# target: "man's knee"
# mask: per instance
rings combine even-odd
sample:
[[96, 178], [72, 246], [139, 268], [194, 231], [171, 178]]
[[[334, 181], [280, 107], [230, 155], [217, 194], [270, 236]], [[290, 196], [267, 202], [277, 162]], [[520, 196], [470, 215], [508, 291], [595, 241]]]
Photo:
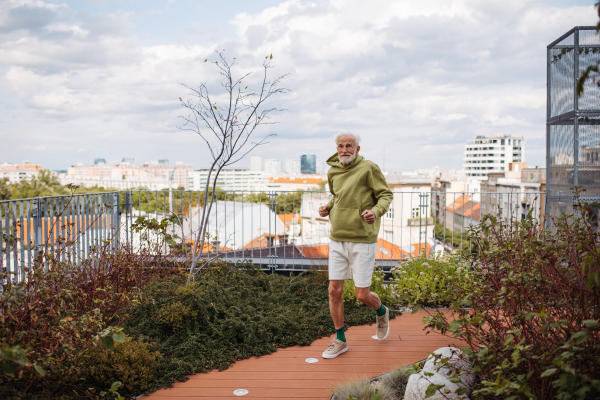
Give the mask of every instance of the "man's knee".
[[356, 291], [356, 296], [358, 300], [362, 303], [366, 304], [369, 300], [370, 294], [370, 288], [357, 288]]
[[339, 299], [342, 297], [343, 291], [343, 280], [341, 286], [340, 284], [335, 282], [336, 281], [330, 281], [329, 288], [329, 297], [333, 299]]

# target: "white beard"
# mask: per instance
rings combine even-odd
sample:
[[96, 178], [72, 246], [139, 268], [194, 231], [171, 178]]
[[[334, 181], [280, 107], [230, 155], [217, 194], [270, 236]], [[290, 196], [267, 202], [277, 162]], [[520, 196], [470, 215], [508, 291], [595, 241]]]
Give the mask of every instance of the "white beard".
[[353, 155], [352, 153], [350, 156], [344, 157], [344, 161], [339, 155], [338, 157], [343, 165], [348, 165], [354, 161], [356, 157], [356, 150]]

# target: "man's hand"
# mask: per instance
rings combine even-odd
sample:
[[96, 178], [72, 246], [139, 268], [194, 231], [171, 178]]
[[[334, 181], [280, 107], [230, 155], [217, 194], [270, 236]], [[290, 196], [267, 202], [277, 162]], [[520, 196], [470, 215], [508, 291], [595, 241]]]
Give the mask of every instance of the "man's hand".
[[321, 217], [325, 217], [329, 215], [329, 207], [327, 206], [320, 206], [318, 210], [319, 214]]
[[369, 224], [374, 224], [376, 217], [374, 212], [370, 210], [366, 210], [360, 215], [365, 218], [365, 221]]

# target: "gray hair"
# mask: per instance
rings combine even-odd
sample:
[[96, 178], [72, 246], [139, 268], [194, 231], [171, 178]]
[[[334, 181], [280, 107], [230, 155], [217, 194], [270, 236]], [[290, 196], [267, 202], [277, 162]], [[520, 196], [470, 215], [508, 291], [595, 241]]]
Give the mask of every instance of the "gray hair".
[[355, 134], [350, 132], [344, 132], [337, 134], [335, 137], [335, 141], [336, 145], [338, 144], [339, 140], [342, 136], [349, 136], [353, 138], [355, 140], [356, 146], [359, 146], [360, 144], [361, 138], [359, 134]]

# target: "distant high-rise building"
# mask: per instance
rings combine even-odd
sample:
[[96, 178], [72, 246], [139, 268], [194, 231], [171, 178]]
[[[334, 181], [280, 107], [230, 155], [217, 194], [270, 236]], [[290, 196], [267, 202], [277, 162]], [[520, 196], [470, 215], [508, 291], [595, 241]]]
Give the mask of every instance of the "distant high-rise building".
[[304, 174], [316, 174], [316, 155], [302, 155], [301, 158], [301, 173]]
[[159, 161], [158, 159], [158, 164], [163, 165], [169, 165], [169, 160], [167, 159], [160, 159]]
[[94, 160], [94, 165], [102, 165], [106, 164], [106, 162], [104, 158], [98, 158]]
[[123, 158], [122, 161], [123, 163], [126, 162], [130, 164], [134, 164], [134, 158]]
[[139, 165], [135, 165], [128, 161], [124, 161], [120, 164], [116, 165], [98, 164], [91, 166], [78, 165], [72, 166], [63, 174], [59, 174], [59, 181], [63, 184], [71, 183], [85, 187], [102, 186], [109, 188], [126, 189], [145, 187], [151, 190], [161, 190], [171, 187], [176, 188], [181, 187], [185, 188], [187, 184], [187, 174], [192, 171], [193, 166], [177, 162], [176, 164], [161, 164], [157, 161], [153, 161]]
[[508, 164], [515, 162], [524, 162], [524, 138], [520, 135], [504, 134], [506, 135], [479, 135], [465, 145], [464, 167], [467, 177], [472, 177], [479, 180], [486, 180], [489, 173], [509, 171]]
[[286, 159], [285, 162], [285, 172], [290, 175], [296, 175], [301, 173], [300, 162], [300, 160], [296, 159]]
[[[217, 178], [216, 185], [220, 190], [261, 190], [268, 181], [264, 177], [264, 173], [259, 171], [251, 171], [244, 169], [223, 169]], [[204, 190], [208, 177], [209, 169], [200, 169], [188, 173], [187, 177], [188, 181], [187, 186], [187, 190]], [[212, 180], [209, 185], [214, 184], [215, 174], [211, 175]]]
[[317, 158], [316, 161], [316, 173], [319, 174], [323, 174], [325, 170], [325, 165], [322, 159]]
[[265, 159], [264, 162], [264, 172], [268, 174], [280, 174], [281, 172], [281, 164], [280, 160], [274, 159]]
[[262, 171], [262, 161], [261, 157], [255, 156], [251, 157], [250, 158], [250, 171], [255, 171], [257, 172]]

